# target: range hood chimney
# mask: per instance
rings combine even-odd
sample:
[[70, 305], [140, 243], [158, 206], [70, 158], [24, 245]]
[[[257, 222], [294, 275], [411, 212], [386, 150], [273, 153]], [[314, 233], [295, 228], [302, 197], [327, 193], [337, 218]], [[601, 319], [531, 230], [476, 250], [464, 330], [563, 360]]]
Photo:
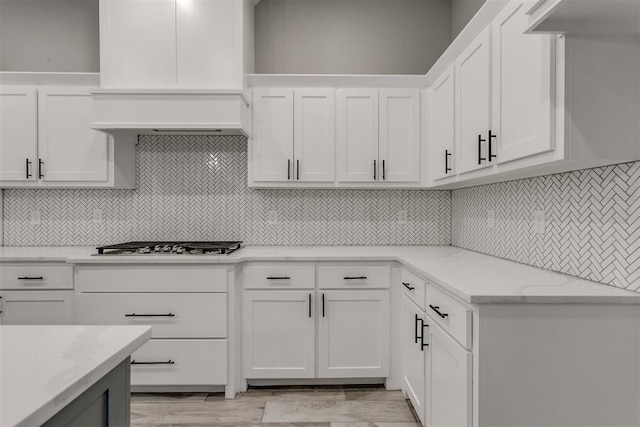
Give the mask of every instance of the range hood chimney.
[[240, 135], [249, 136], [249, 104], [243, 90], [185, 89], [109, 89], [93, 89], [93, 117], [92, 128], [114, 134], [182, 134], [215, 135]]

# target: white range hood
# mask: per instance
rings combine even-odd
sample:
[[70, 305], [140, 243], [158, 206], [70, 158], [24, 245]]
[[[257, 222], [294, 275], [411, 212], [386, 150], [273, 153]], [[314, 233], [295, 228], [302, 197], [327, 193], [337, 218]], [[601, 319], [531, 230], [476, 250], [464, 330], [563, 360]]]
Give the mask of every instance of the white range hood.
[[116, 135], [129, 134], [199, 134], [222, 135], [240, 135], [249, 136], [249, 103], [243, 90], [185, 89], [109, 89], [93, 89], [93, 117], [92, 128]]

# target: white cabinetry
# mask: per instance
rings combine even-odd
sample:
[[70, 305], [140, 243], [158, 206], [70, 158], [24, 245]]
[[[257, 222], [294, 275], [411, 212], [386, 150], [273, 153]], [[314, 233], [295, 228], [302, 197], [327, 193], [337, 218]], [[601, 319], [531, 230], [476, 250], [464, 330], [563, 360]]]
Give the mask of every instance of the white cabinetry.
[[[352, 378], [363, 377], [384, 378], [389, 376], [389, 287], [390, 271], [388, 266], [370, 265], [319, 265], [300, 263], [254, 263], [244, 269], [243, 324], [243, 377], [250, 379], [327, 378]], [[314, 278], [318, 277], [318, 289]]]
[[152, 339], [132, 355], [131, 385], [146, 389], [164, 386], [180, 386], [184, 388], [197, 389], [228, 384], [227, 363], [228, 334], [227, 291], [227, 271], [226, 267], [169, 265], [111, 265], [107, 266], [81, 265], [76, 268], [76, 314], [78, 324], [144, 324], [152, 326]]
[[393, 88], [395, 89], [342, 89], [338, 91], [337, 104], [337, 141], [338, 165], [337, 182], [418, 182], [420, 178], [420, 129], [419, 114], [420, 110], [419, 91], [415, 89]]
[[402, 329], [402, 377], [403, 381], [402, 386], [404, 392], [411, 402], [421, 421], [425, 424], [426, 386], [426, 380], [425, 373], [426, 365], [425, 338], [423, 334], [425, 317], [424, 310], [418, 306], [408, 297], [404, 295], [403, 300]]
[[431, 88], [430, 121], [429, 125], [430, 135], [429, 141], [431, 156], [430, 168], [431, 176], [434, 180], [452, 176], [457, 173], [455, 141], [455, 120], [456, 114], [454, 68], [452, 64], [433, 84]]
[[123, 144], [115, 148], [111, 138], [105, 134], [90, 128], [92, 105], [92, 99], [88, 87], [72, 86], [3, 86], [0, 90], [0, 184], [3, 188], [18, 187], [77, 188], [89, 187], [110, 188], [135, 188], [135, 146]]
[[456, 119], [458, 154], [458, 172], [462, 173], [486, 167], [492, 164], [489, 157], [486, 137], [490, 124], [491, 77], [490, 70], [490, 29], [487, 28], [470, 44], [455, 62], [456, 89], [455, 87], [457, 112]]
[[23, 262], [19, 263], [0, 263], [0, 324], [74, 324], [73, 304], [74, 300], [72, 267], [64, 264], [36, 263]]
[[334, 91], [330, 89], [282, 89], [262, 88], [253, 90], [254, 107], [254, 133], [250, 157], [253, 181], [258, 182], [332, 182], [334, 178]]
[[244, 73], [253, 71], [253, 3], [245, 0], [218, 0], [214, 1], [198, 0], [183, 1], [173, 0], [100, 0], [100, 26], [101, 88], [243, 88]]

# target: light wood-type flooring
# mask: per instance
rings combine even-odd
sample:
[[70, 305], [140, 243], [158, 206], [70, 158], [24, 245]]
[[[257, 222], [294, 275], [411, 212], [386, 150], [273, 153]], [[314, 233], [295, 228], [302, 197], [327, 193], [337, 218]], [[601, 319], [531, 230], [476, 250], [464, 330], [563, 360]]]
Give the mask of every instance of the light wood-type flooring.
[[131, 427], [202, 427], [206, 426], [247, 427], [267, 426], [278, 427], [420, 427], [412, 410], [400, 391], [387, 391], [381, 387], [347, 387], [338, 387], [255, 388], [237, 395], [234, 400], [225, 400], [223, 393], [132, 394], [131, 415]]

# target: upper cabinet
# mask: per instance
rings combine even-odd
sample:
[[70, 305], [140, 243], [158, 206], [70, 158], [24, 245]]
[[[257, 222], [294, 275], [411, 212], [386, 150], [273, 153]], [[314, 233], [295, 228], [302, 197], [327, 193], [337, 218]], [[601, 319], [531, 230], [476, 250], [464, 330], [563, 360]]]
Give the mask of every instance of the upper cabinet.
[[245, 73], [253, 71], [253, 25], [247, 25], [247, 20], [252, 23], [253, 2], [232, 0], [100, 0], [100, 36], [101, 88], [243, 88]]
[[297, 87], [298, 79], [287, 76], [257, 76], [258, 80], [273, 80], [277, 83], [288, 81], [294, 87], [253, 87], [253, 134], [249, 141], [249, 185], [257, 187], [334, 188], [408, 188], [420, 186], [424, 164], [421, 136], [421, 102], [425, 96], [415, 87], [372, 88], [368, 87], [339, 87], [357, 76], [315, 76], [298, 78], [311, 84], [305, 87]]
[[73, 188], [97, 187], [102, 188], [135, 188], [135, 146], [129, 143], [115, 148], [113, 142], [107, 134], [90, 129], [92, 100], [88, 87], [78, 86], [0, 86], [0, 188], [26, 187]]
[[[468, 27], [477, 31], [477, 35], [471, 39], [466, 28], [461, 35], [470, 39], [466, 45], [456, 40], [451, 51], [442, 56], [454, 67], [438, 64], [434, 67], [441, 74], [429, 74], [431, 100], [430, 121], [431, 185], [440, 188], [456, 188], [640, 160], [640, 128], [636, 125], [640, 111], [640, 43], [635, 34], [621, 34], [617, 36], [526, 34], [532, 2], [527, 0], [511, 0], [491, 18], [491, 22], [482, 27], [474, 20]], [[455, 128], [449, 125], [452, 108], [455, 113]], [[455, 144], [450, 143], [453, 133]], [[455, 58], [451, 52], [459, 52]]]

